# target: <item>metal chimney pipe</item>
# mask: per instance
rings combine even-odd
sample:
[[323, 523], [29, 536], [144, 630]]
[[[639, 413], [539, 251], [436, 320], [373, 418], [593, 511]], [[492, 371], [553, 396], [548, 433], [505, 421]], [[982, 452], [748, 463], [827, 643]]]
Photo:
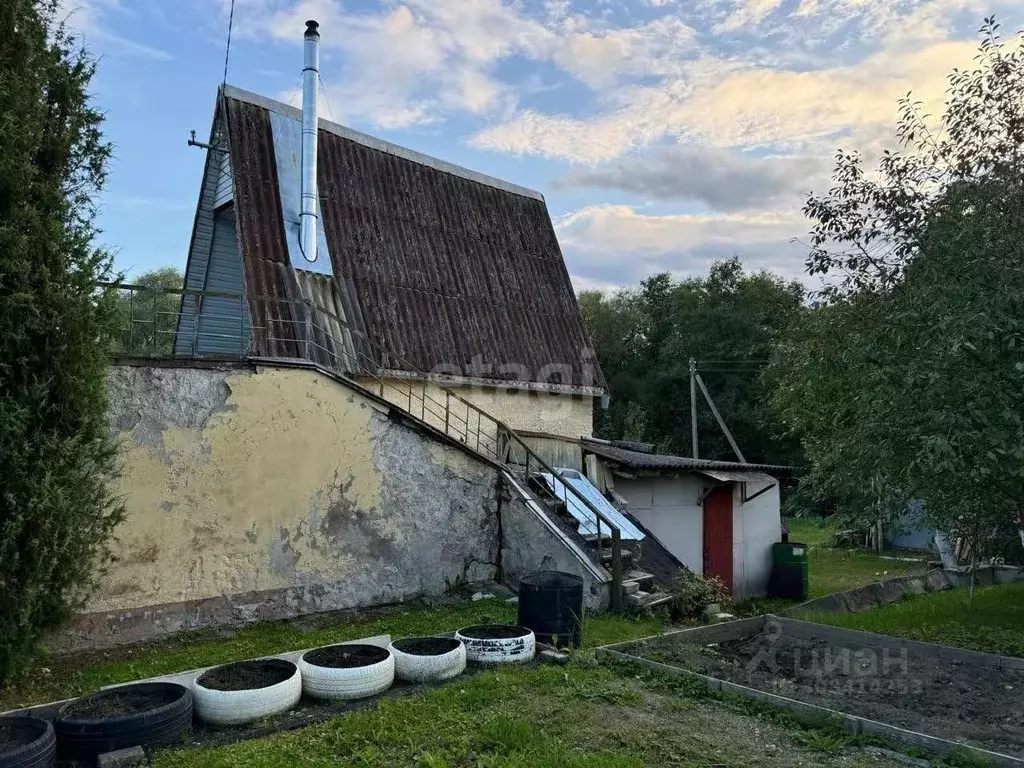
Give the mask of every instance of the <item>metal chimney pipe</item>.
[[311, 263], [317, 261], [318, 228], [317, 146], [318, 140], [319, 41], [318, 23], [314, 20], [308, 20], [304, 36], [304, 64], [302, 74], [303, 97], [302, 110], [300, 238], [300, 249], [305, 260]]

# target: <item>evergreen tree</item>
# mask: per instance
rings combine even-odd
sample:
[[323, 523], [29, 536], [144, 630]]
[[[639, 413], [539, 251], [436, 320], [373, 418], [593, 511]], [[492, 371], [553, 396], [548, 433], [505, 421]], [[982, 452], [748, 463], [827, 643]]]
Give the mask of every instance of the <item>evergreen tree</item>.
[[114, 296], [97, 285], [111, 276], [110, 256], [95, 246], [94, 199], [104, 180], [110, 148], [101, 134], [102, 114], [91, 104], [88, 92], [95, 64], [58, 19], [56, 0], [4, 0], [0, 5], [0, 681], [7, 677], [28, 659], [42, 637], [83, 606], [122, 510], [106, 482], [113, 470], [114, 452], [106, 422], [108, 353], [117, 322]]

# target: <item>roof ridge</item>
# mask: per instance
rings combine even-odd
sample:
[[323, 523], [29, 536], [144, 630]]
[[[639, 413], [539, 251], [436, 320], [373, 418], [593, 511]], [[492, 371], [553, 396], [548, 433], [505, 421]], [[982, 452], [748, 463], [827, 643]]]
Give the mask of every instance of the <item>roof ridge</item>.
[[[540, 192], [445, 161], [387, 141], [334, 122], [320, 118], [319, 129], [350, 140], [367, 147], [403, 158], [422, 165], [504, 191], [544, 202], [544, 197]], [[274, 112], [301, 120], [301, 110], [279, 101], [225, 83], [220, 87], [225, 97], [252, 104]]]

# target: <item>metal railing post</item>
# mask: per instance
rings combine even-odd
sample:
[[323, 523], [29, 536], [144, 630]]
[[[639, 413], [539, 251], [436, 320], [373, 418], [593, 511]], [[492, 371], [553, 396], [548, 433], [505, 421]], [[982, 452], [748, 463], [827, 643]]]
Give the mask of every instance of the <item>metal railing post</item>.
[[[198, 338], [201, 307], [201, 297], [195, 295], [193, 298], [193, 317], [192, 315], [193, 329], [191, 347], [191, 354], [195, 357], [198, 353]], [[184, 300], [181, 305], [184, 306]]]
[[445, 408], [445, 433], [446, 435], [450, 434], [450, 423], [451, 393], [447, 390], [445, 390], [446, 399]]
[[313, 360], [312, 355], [311, 343], [312, 339], [312, 314], [309, 302], [304, 302], [303, 305], [305, 309], [305, 326], [306, 340], [305, 338], [306, 359], [311, 361]]
[[134, 353], [133, 331], [134, 325], [134, 289], [129, 288], [129, 293], [129, 339], [128, 350], [129, 354]]
[[151, 354], [155, 354], [158, 349], [158, 328], [157, 324], [158, 314], [158, 293], [154, 290], [153, 297], [153, 335], [151, 349]]

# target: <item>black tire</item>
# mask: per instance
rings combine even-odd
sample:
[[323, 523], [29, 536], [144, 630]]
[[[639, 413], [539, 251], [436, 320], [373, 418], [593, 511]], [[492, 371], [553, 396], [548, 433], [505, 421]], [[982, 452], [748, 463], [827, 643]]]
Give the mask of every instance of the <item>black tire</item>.
[[56, 745], [54, 729], [49, 722], [38, 718], [23, 716], [0, 718], [0, 725], [12, 726], [35, 734], [35, 739], [11, 751], [0, 751], [0, 768], [49, 768], [54, 765], [56, 757]]
[[183, 686], [171, 683], [140, 683], [99, 692], [84, 698], [91, 700], [129, 689], [144, 694], [161, 694], [168, 699], [167, 703], [145, 712], [111, 717], [92, 718], [68, 714], [67, 710], [83, 700], [64, 705], [58, 712], [54, 725], [59, 757], [66, 760], [94, 760], [99, 754], [135, 746], [146, 748], [168, 746], [178, 743], [190, 728], [192, 720], [193, 701], [191, 692]]

